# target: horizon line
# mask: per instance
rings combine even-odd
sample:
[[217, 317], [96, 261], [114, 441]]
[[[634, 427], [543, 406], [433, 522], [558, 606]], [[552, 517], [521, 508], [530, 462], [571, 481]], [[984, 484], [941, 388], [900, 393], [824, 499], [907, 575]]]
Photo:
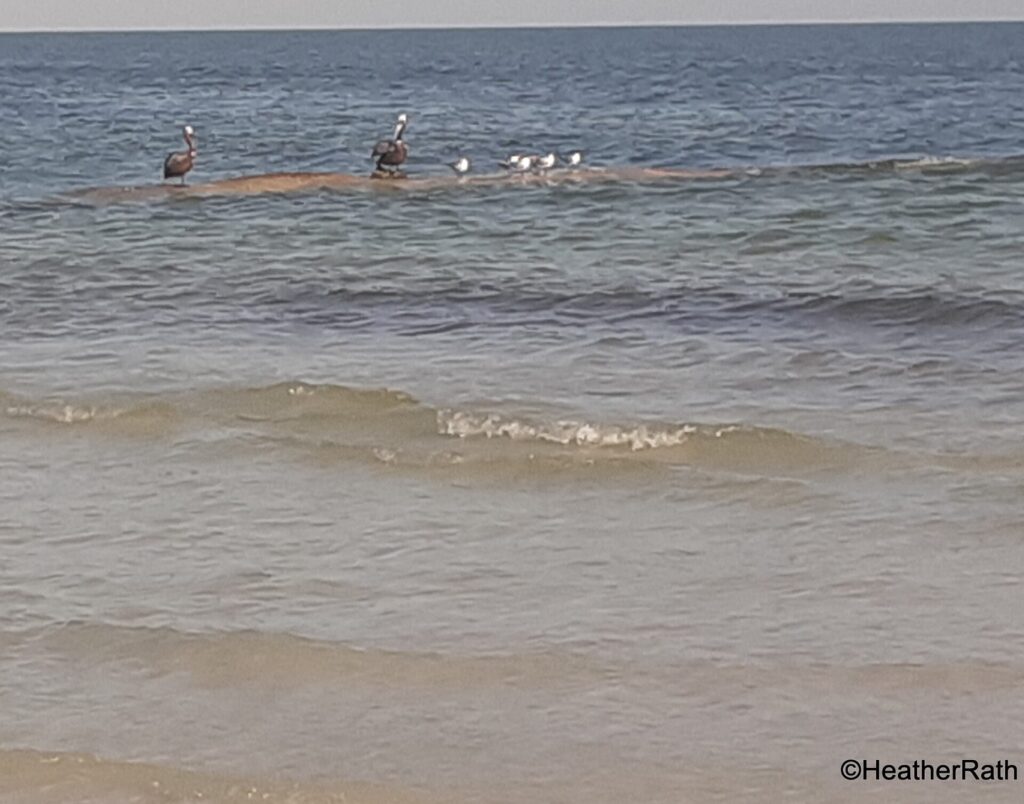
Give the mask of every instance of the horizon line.
[[629, 23], [613, 22], [576, 23], [496, 24], [436, 24], [385, 26], [376, 25], [350, 26], [317, 25], [288, 27], [268, 26], [228, 27], [128, 27], [118, 28], [88, 27], [20, 28], [0, 29], [0, 35], [17, 34], [51, 34], [166, 33], [330, 32], [372, 32], [456, 30], [615, 29], [646, 28], [769, 27], [846, 26], [1019, 24], [1024, 22], [1024, 16], [1018, 18], [869, 19], [843, 20], [803, 20], [775, 21], [769, 20], [668, 22], [662, 21]]

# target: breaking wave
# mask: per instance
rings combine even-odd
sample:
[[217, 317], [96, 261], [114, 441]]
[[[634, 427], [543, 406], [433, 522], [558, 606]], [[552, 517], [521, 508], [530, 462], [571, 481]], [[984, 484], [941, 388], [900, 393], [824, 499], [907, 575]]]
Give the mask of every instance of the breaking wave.
[[532, 480], [565, 477], [661, 473], [677, 467], [760, 476], [801, 477], [824, 471], [857, 469], [875, 471], [944, 465], [980, 471], [1019, 471], [1024, 468], [1024, 455], [915, 454], [882, 445], [868, 445], [740, 422], [612, 422], [521, 413], [505, 404], [486, 410], [431, 406], [400, 390], [353, 388], [339, 385], [289, 382], [254, 388], [218, 388], [152, 395], [106, 397], [84, 400], [33, 400], [0, 391], [0, 435], [59, 437], [62, 432], [89, 434], [101, 440], [144, 439], [163, 449], [186, 450], [198, 459], [258, 453], [263, 459], [305, 463], [325, 468], [350, 465], [427, 473], [441, 478], [480, 481]]
[[292, 382], [253, 388], [227, 388], [166, 394], [159, 397], [37, 401], [8, 395], [0, 396], [0, 428], [30, 437], [40, 428], [51, 434], [69, 431], [92, 433], [102, 439], [158, 437], [174, 432], [173, 448], [216, 454], [259, 449], [261, 456], [322, 465], [357, 464], [417, 471], [463, 473], [470, 477], [551, 476], [567, 473], [662, 471], [677, 466], [766, 474], [804, 472], [859, 463], [898, 459], [884, 450], [738, 422], [709, 423], [609, 422], [521, 413], [500, 404], [488, 411], [426, 405], [402, 391]]
[[[497, 414], [478, 414], [442, 410], [437, 413], [439, 431], [443, 434], [460, 438], [483, 437], [490, 438], [506, 438], [516, 441], [537, 441], [567, 446], [626, 447], [634, 451], [682, 445], [692, 434], [699, 432], [697, 426], [661, 427], [642, 425], [627, 427], [613, 425], [601, 426], [585, 422], [559, 421], [544, 425], [504, 418]], [[730, 426], [713, 431], [718, 436], [735, 428]]]
[[191, 450], [198, 458], [258, 452], [263, 459], [300, 462], [320, 466], [363, 465], [478, 480], [499, 480], [604, 474], [609, 475], [662, 472], [678, 467], [769, 476], [799, 477], [825, 470], [879, 470], [942, 465], [978, 470], [1018, 471], [1024, 468], [1024, 457], [1014, 452], [1004, 455], [916, 454], [882, 445], [869, 445], [741, 422], [617, 422], [522, 413], [506, 404], [483, 410], [429, 405], [400, 390], [355, 388], [338, 385], [288, 382], [253, 388], [219, 388], [134, 397], [130, 395], [84, 400], [31, 400], [0, 391], [0, 434], [7, 432], [31, 438], [36, 433], [87, 432], [100, 439], [163, 439], [168, 449]]

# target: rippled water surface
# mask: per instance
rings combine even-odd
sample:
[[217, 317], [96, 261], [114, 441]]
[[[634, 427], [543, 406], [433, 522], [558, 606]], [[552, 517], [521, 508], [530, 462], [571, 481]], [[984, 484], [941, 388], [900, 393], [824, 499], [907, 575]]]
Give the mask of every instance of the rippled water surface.
[[[678, 802], [1018, 800], [1020, 783], [963, 787], [842, 782], [842, 759], [1024, 761], [1021, 590], [1024, 483], [1024, 165], [1023, 25], [0, 36], [0, 797], [15, 802], [285, 801]], [[369, 151], [400, 110], [411, 115], [406, 182], [348, 181], [370, 173]], [[511, 152], [584, 149], [588, 168], [523, 181], [499, 176], [497, 162]], [[162, 161], [186, 121], [198, 129], [200, 158], [185, 190], [157, 187]], [[307, 186], [220, 180], [284, 171], [336, 175]], [[480, 180], [455, 181], [444, 164], [465, 153]]]

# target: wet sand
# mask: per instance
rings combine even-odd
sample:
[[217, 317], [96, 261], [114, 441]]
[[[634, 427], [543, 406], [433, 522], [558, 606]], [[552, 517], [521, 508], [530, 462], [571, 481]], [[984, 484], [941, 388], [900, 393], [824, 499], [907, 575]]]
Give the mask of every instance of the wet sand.
[[574, 170], [555, 170], [542, 174], [524, 174], [494, 173], [460, 177], [444, 175], [392, 177], [328, 172], [286, 172], [234, 177], [184, 185], [169, 183], [150, 185], [90, 188], [69, 192], [67, 196], [82, 201], [101, 203], [155, 199], [163, 197], [215, 197], [245, 195], [301, 193], [323, 190], [347, 191], [425, 191], [471, 187], [513, 186], [517, 185], [538, 186], [625, 182], [645, 183], [669, 180], [695, 180], [725, 178], [736, 175], [736, 171], [720, 169], [699, 170], [646, 167], [620, 167], [616, 168], [590, 168]]

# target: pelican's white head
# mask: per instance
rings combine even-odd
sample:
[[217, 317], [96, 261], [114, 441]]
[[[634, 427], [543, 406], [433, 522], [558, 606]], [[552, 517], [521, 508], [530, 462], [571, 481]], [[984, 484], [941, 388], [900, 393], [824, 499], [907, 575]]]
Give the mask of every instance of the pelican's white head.
[[406, 113], [402, 113], [397, 116], [395, 127], [395, 131], [393, 139], [400, 140], [408, 123], [408, 117]]

